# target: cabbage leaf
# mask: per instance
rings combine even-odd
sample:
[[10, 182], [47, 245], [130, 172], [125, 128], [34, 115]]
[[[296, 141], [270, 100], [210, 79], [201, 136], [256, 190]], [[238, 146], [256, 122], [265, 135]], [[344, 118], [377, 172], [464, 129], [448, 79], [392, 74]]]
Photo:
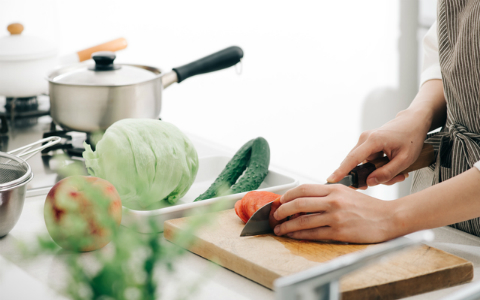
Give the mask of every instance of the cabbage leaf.
[[160, 201], [164, 200], [171, 204], [175, 204], [181, 197], [185, 195], [195, 180], [198, 169], [198, 158], [196, 150], [190, 140], [174, 125], [164, 121], [149, 119], [123, 119], [110, 126], [96, 146], [95, 152], [86, 142], [83, 155], [87, 169], [90, 175], [104, 179], [112, 183], [120, 194], [123, 206], [134, 209], [149, 210], [156, 206]]

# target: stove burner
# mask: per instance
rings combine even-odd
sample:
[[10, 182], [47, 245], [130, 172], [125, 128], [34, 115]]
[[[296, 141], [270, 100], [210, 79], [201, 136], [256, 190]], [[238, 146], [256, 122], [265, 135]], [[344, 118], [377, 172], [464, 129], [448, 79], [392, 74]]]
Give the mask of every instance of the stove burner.
[[[59, 174], [57, 179], [64, 178], [61, 176], [67, 176], [68, 170], [65, 174], [65, 167], [73, 163], [79, 165], [76, 169], [77, 171], [81, 169], [83, 170], [84, 175], [88, 175], [83, 163], [82, 153], [84, 152], [83, 142], [85, 141], [94, 147], [90, 140], [90, 135], [86, 133], [66, 130], [58, 130], [57, 125], [52, 121], [50, 125], [50, 131], [43, 133], [43, 138], [54, 136], [62, 137], [62, 141], [59, 143], [41, 151], [45, 171], [48, 175], [54, 173]], [[55, 152], [60, 150], [67, 155], [65, 157], [57, 156]]]
[[16, 98], [11, 97], [7, 97], [5, 105], [5, 111], [0, 113], [0, 117], [5, 117], [11, 121], [11, 126], [22, 127], [27, 127], [36, 125], [38, 122], [38, 117], [49, 115], [49, 110], [39, 110], [39, 102], [37, 96], [32, 97]]
[[8, 131], [8, 124], [7, 120], [5, 116], [0, 116], [0, 151], [5, 152], [9, 151], [8, 150], [8, 144], [9, 140]]
[[[42, 150], [42, 154], [46, 154], [52, 151], [59, 150], [63, 150], [68, 156], [73, 157], [77, 157], [82, 158], [82, 154], [85, 150], [83, 145], [78, 145], [71, 134], [71, 131], [59, 130], [61, 131], [51, 131], [43, 133], [43, 138], [54, 136], [58, 136], [65, 140], [62, 144], [62, 142]], [[90, 135], [87, 134], [86, 139], [84, 138], [82, 139], [92, 146], [92, 149], [94, 149], [93, 145], [90, 141]]]
[[39, 105], [38, 100], [36, 96], [32, 96], [34, 97], [25, 97], [19, 98], [7, 97], [5, 107], [6, 111], [10, 113], [12, 111], [12, 107], [15, 112], [37, 111]]

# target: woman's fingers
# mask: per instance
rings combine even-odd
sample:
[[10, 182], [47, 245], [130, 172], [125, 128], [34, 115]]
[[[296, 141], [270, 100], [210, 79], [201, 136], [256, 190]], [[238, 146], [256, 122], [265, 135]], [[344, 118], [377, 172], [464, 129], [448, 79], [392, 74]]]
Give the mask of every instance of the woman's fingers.
[[404, 181], [407, 177], [408, 179], [408, 174], [399, 174], [389, 181], [385, 182], [384, 185], [391, 185]]
[[[284, 210], [282, 217], [293, 213], [296, 217], [275, 226], [274, 230], [275, 234], [281, 236], [285, 235], [297, 239], [320, 240], [334, 240], [361, 243], [367, 243], [383, 241], [394, 237], [397, 224], [392, 221], [392, 213], [395, 209], [395, 201], [382, 201], [338, 184], [336, 185], [329, 185], [331, 192], [327, 197], [311, 197], [299, 198], [281, 205], [276, 212]], [[298, 216], [298, 212], [310, 211], [317, 210], [311, 214]], [[302, 204], [295, 204], [297, 201]], [[294, 205], [299, 205], [300, 209]]]
[[410, 162], [406, 160], [407, 156], [404, 154], [398, 154], [389, 162], [385, 165], [376, 170], [369, 175], [367, 179], [367, 186], [373, 186], [385, 183], [390, 181], [409, 166]]
[[293, 200], [297, 198], [308, 197], [322, 197], [328, 195], [330, 192], [329, 186], [320, 184], [303, 184], [286, 192], [280, 199], [280, 202], [283, 204]]
[[325, 211], [328, 207], [327, 203], [320, 198], [314, 197], [302, 197], [288, 202], [283, 204], [275, 211], [274, 216], [276, 220], [282, 220], [288, 217], [298, 213], [314, 213], [318, 212]]
[[327, 180], [329, 182], [337, 182], [347, 175], [352, 169], [362, 162], [368, 157], [383, 150], [383, 145], [379, 143], [375, 142], [366, 142], [351, 151], [344, 160], [341, 164], [339, 168], [332, 173]]
[[319, 227], [321, 228], [317, 228], [302, 230], [294, 232], [288, 233], [287, 236], [294, 239], [305, 240], [337, 240], [338, 238], [335, 234], [333, 229], [330, 227]]
[[303, 215], [292, 220], [290, 220], [276, 226], [274, 229], [275, 234], [279, 236], [294, 232], [308, 229], [312, 229], [326, 226], [330, 225], [331, 221], [330, 214], [326, 213], [317, 213], [311, 214]]
[[384, 156], [384, 152], [379, 152], [375, 153], [367, 157], [365, 161], [366, 162], [374, 160], [378, 158], [380, 158]]

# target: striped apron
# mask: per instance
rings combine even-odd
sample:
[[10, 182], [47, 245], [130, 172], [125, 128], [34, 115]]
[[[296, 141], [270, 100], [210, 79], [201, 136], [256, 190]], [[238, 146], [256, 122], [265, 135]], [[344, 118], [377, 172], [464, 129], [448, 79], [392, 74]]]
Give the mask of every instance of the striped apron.
[[[438, 5], [438, 40], [440, 64], [447, 108], [447, 115], [446, 122], [439, 133], [428, 136], [426, 142], [433, 145], [437, 154], [436, 163], [415, 173], [412, 188], [412, 193], [446, 180], [459, 174], [473, 167], [474, 163], [480, 160], [480, 22], [480, 1], [468, 0], [439, 0]], [[480, 236], [480, 217], [470, 220], [450, 225], [455, 228], [475, 235]]]

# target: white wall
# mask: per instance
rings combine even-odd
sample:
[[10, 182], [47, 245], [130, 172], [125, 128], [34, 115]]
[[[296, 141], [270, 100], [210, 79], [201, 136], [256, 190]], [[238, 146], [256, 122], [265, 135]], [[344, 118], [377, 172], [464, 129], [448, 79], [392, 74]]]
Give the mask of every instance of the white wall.
[[[273, 164], [318, 180], [323, 180], [336, 168], [356, 142], [362, 128], [374, 125], [407, 105], [409, 100], [398, 96], [399, 78], [399, 47], [400, 1], [367, 0], [363, 1], [222, 1], [218, 0], [190, 1], [78, 1], [0, 0], [0, 29], [15, 20], [25, 24], [25, 34], [40, 35], [54, 39], [60, 43], [63, 54], [121, 36], [129, 41], [128, 49], [118, 53], [118, 61], [158, 66], [166, 70], [231, 45], [237, 45], [244, 48], [243, 73], [239, 76], [231, 69], [190, 79], [165, 91], [162, 118], [175, 124], [183, 130], [235, 149], [251, 138], [263, 136], [270, 142]], [[397, 197], [397, 189], [380, 188], [372, 194], [385, 199]], [[370, 122], [364, 118], [372, 116], [383, 116]], [[373, 103], [378, 103], [382, 110], [378, 111]], [[371, 114], [365, 113], [365, 106]]]

